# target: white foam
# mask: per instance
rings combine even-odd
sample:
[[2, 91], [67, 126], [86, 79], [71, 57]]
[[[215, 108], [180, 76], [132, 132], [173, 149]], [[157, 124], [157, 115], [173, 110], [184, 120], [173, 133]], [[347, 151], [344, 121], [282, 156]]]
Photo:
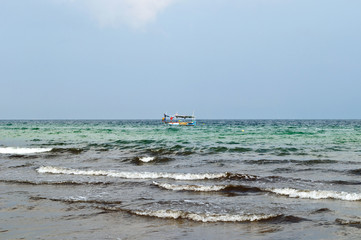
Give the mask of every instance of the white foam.
[[209, 186], [203, 185], [179, 185], [164, 183], [153, 182], [153, 184], [165, 189], [169, 190], [178, 191], [197, 191], [202, 192], [219, 191], [224, 189], [228, 186], [224, 185], [213, 185]]
[[52, 150], [52, 148], [24, 148], [6, 147], [0, 147], [0, 154], [31, 154], [36, 153], [47, 152]]
[[143, 157], [138, 159], [141, 161], [144, 162], [149, 162], [154, 160], [156, 158], [152, 157]]
[[177, 173], [155, 172], [120, 172], [108, 170], [88, 170], [70, 169], [58, 167], [46, 166], [41, 167], [36, 170], [40, 173], [64, 174], [71, 175], [76, 175], [99, 176], [104, 176], [124, 178], [131, 179], [154, 179], [163, 178], [179, 180], [196, 180], [211, 179], [215, 179], [219, 178], [226, 177], [226, 173]]
[[273, 218], [279, 215], [260, 215], [252, 214], [240, 215], [222, 214], [224, 215], [216, 214], [208, 214], [210, 213], [202, 214], [194, 213], [172, 210], [158, 210], [156, 211], [147, 210], [143, 211], [132, 211], [132, 213], [143, 216], [148, 216], [161, 218], [180, 219], [186, 219], [201, 222], [237, 222], [256, 221], [268, 219]]
[[267, 189], [267, 190], [280, 195], [285, 195], [294, 198], [316, 199], [335, 199], [349, 201], [360, 201], [361, 199], [361, 194], [359, 193], [335, 192], [337, 191], [314, 190], [309, 191], [307, 190], [300, 190], [289, 188], [285, 188], [281, 189]]

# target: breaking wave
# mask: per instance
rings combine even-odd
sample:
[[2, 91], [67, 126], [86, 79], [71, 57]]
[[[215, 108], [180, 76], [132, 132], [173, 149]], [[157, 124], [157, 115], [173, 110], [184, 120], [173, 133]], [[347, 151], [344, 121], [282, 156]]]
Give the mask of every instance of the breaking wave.
[[0, 147], [0, 154], [30, 154], [37, 153], [48, 152], [52, 150], [52, 148], [26, 148], [8, 147]]
[[338, 192], [334, 191], [318, 190], [300, 190], [289, 188], [285, 188], [281, 189], [266, 189], [269, 191], [280, 195], [284, 195], [293, 198], [315, 199], [317, 200], [320, 199], [334, 199], [348, 201], [360, 201], [361, 199], [361, 193], [356, 193]]
[[259, 188], [255, 187], [251, 187], [242, 185], [208, 185], [210, 186], [204, 185], [180, 185], [164, 183], [159, 183], [154, 181], [153, 184], [164, 189], [176, 191], [187, 191], [208, 192], [215, 192], [219, 191], [226, 192], [263, 192], [263, 190]]
[[85, 197], [80, 196], [76, 197], [71, 197], [64, 199], [48, 198], [37, 196], [33, 196], [29, 198], [32, 200], [49, 200], [58, 202], [71, 203], [88, 203], [93, 204], [91, 203], [98, 204], [123, 204], [121, 203], [123, 202], [114, 200], [114, 201], [99, 200], [93, 199], [89, 199]]
[[38, 167], [37, 172], [42, 173], [62, 174], [73, 175], [101, 176], [105, 176], [122, 178], [131, 179], [154, 179], [163, 178], [179, 180], [194, 180], [213, 179], [226, 178], [229, 173], [177, 173], [155, 172], [122, 172], [102, 170], [90, 170], [68, 169], [59, 167], [43, 166], [39, 168]]
[[164, 183], [153, 182], [153, 184], [164, 189], [178, 191], [191, 191], [208, 192], [219, 191], [224, 189], [228, 186], [226, 185], [213, 185], [209, 186], [203, 185], [179, 185]]
[[139, 210], [135, 211], [130, 211], [131, 213], [142, 216], [156, 217], [160, 218], [177, 219], [185, 219], [200, 222], [251, 222], [256, 221], [269, 220], [278, 217], [282, 215], [268, 214], [270, 215], [262, 214], [249, 214], [241, 215], [221, 214], [199, 213], [195, 213], [173, 210], [154, 210], [156, 211], [148, 210]]
[[208, 192], [268, 192], [286, 196], [293, 198], [297, 198], [314, 199], [316, 200], [321, 199], [334, 199], [348, 201], [361, 201], [361, 193], [352, 193], [331, 191], [321, 190], [299, 190], [290, 188], [274, 189], [264, 189], [256, 187], [247, 186], [241, 185], [195, 185], [180, 185], [174, 184], [153, 182], [153, 184], [161, 188], [169, 190], [178, 191], [185, 191]]
[[146, 162], [145, 163], [153, 161], [155, 158], [153, 157], [142, 157], [138, 159], [142, 162]]

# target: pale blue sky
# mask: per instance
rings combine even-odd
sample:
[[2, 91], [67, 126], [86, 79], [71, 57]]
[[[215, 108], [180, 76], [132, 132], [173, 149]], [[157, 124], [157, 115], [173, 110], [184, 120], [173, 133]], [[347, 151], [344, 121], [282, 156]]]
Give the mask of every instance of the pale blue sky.
[[355, 0], [135, 0], [0, 0], [0, 119], [153, 119], [162, 117], [163, 112], [188, 114], [194, 111], [198, 118], [276, 119], [361, 118], [361, 0]]

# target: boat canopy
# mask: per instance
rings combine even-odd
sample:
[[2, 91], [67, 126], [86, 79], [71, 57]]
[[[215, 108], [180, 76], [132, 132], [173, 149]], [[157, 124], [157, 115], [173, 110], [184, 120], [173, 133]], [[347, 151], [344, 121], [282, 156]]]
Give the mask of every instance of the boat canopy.
[[176, 118], [185, 118], [183, 119], [190, 118], [195, 118], [195, 116], [183, 115], [175, 115]]

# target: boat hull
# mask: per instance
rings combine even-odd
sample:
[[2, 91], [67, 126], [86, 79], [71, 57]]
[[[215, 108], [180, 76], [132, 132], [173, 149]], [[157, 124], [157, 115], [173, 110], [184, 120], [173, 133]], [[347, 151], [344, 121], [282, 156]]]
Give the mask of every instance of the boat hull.
[[196, 122], [165, 122], [165, 124], [173, 126], [195, 126], [196, 124]]

